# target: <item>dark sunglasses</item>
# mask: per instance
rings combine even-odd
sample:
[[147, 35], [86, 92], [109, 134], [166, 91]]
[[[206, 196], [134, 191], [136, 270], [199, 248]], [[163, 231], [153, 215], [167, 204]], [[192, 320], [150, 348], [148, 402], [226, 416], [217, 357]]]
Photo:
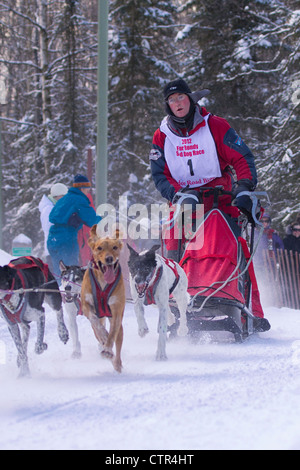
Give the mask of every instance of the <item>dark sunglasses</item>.
[[292, 228], [292, 231], [295, 232], [300, 232], [300, 228]]

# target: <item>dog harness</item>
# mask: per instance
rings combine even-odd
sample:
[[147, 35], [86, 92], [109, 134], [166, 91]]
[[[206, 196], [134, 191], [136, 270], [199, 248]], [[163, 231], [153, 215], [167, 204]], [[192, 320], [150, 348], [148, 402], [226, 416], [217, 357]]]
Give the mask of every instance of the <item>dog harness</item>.
[[[154, 296], [159, 282], [161, 278], [163, 270], [163, 264], [157, 270], [156, 268], [149, 283], [145, 291], [144, 305], [149, 306], [147, 305], [155, 304]], [[176, 264], [173, 260], [161, 257], [165, 264], [172, 270], [174, 275], [175, 275], [175, 279], [173, 284], [169, 290], [169, 297], [176, 287], [179, 281], [179, 275]]]
[[[28, 299], [24, 293], [19, 295], [19, 300], [18, 305], [14, 306], [11, 301], [12, 297], [14, 294], [14, 290], [16, 279], [14, 278], [10, 287], [10, 291], [4, 298], [0, 300], [0, 306], [2, 314], [8, 323], [12, 325], [23, 322], [23, 317], [27, 307]], [[16, 270], [16, 275], [19, 279], [21, 283], [23, 290], [27, 288], [25, 276], [23, 275], [22, 270], [35, 267], [40, 269], [43, 273], [47, 283], [48, 279], [49, 268], [47, 264], [43, 263], [43, 261], [29, 256], [30, 257], [23, 257], [15, 260], [16, 265], [12, 262], [9, 263], [8, 266]], [[22, 262], [25, 258], [28, 262]]]
[[[93, 298], [96, 315], [99, 318], [108, 317], [112, 317], [111, 311], [108, 302], [121, 277], [121, 268], [119, 264], [118, 266], [116, 277], [114, 281], [110, 284], [106, 284], [105, 288], [102, 289], [95, 276], [93, 268], [88, 268], [88, 271], [91, 284]], [[98, 267], [95, 269], [99, 269]]]

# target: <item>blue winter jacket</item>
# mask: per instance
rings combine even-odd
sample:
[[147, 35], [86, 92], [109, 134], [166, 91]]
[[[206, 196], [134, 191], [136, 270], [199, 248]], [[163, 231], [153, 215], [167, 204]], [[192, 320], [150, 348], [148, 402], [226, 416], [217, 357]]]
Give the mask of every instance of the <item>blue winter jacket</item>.
[[79, 230], [82, 226], [84, 224], [91, 227], [102, 219], [97, 215], [88, 198], [80, 189], [71, 187], [65, 196], [58, 201], [50, 213], [49, 217], [49, 221], [53, 224], [50, 228], [48, 239], [48, 248], [57, 248], [69, 243], [73, 243], [77, 241], [77, 235]]

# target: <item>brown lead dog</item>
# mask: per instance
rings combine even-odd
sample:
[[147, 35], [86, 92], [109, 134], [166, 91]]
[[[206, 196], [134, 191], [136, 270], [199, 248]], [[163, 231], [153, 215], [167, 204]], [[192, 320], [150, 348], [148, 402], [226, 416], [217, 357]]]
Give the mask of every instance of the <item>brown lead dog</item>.
[[[112, 238], [100, 238], [97, 234], [97, 225], [94, 225], [90, 232], [90, 236], [88, 243], [92, 251], [93, 258], [90, 266], [86, 271], [83, 279], [81, 293], [81, 301], [83, 314], [88, 318], [91, 323], [96, 338], [103, 347], [101, 354], [104, 358], [112, 359], [113, 365], [116, 371], [121, 372], [122, 367], [121, 356], [121, 351], [123, 340], [123, 328], [122, 323], [125, 306], [125, 290], [124, 283], [119, 262], [119, 255], [123, 245], [120, 236], [119, 230], [116, 230]], [[105, 327], [106, 316], [109, 318], [110, 324], [109, 333]], [[115, 342], [116, 348], [116, 353], [114, 357], [112, 349]]]

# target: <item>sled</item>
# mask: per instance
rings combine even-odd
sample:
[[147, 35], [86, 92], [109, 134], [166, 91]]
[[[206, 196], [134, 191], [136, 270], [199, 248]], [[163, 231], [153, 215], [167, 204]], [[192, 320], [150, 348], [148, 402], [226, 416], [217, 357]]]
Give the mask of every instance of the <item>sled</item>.
[[[179, 263], [186, 273], [188, 280], [188, 290], [191, 299], [188, 306], [187, 315], [188, 334], [192, 339], [197, 340], [203, 331], [226, 331], [232, 333], [236, 342], [242, 342], [256, 331], [255, 326], [256, 319], [251, 310], [251, 293], [252, 285], [250, 271], [252, 261], [254, 230], [255, 226], [263, 226], [256, 217], [260, 206], [257, 196], [268, 196], [263, 192], [243, 192], [239, 194], [249, 196], [252, 200], [251, 241], [249, 249], [244, 236], [250, 222], [244, 214], [239, 217], [239, 223], [219, 209], [218, 204], [219, 196], [232, 193], [224, 191], [222, 187], [215, 188], [205, 188], [200, 195], [199, 203], [202, 197], [213, 195], [214, 201], [213, 208], [207, 212], [197, 226], [192, 238], [185, 242], [183, 252], [179, 246]], [[178, 207], [183, 205], [186, 201], [191, 202], [189, 191], [182, 193], [177, 202], [177, 212], [173, 217], [173, 221], [183, 213]], [[197, 245], [197, 240], [204, 242]], [[194, 190], [191, 197], [195, 196]]]

